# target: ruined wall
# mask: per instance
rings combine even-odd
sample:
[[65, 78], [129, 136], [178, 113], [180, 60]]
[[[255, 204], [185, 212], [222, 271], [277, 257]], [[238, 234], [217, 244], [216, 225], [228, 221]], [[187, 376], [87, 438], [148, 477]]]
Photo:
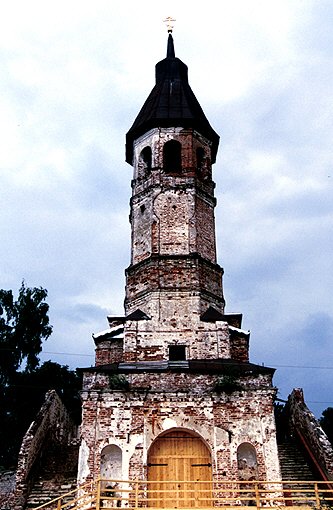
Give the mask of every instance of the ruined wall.
[[16, 508], [21, 509], [23, 506], [32, 484], [34, 468], [38, 462], [42, 449], [48, 444], [52, 442], [60, 444], [67, 444], [70, 439], [76, 434], [76, 428], [62, 402], [54, 389], [47, 392], [44, 403], [35, 419], [30, 426], [23, 439], [18, 459], [18, 465], [16, 475]]
[[233, 359], [245, 362], [249, 362], [249, 336], [250, 338], [249, 332], [245, 332], [239, 329], [240, 328], [229, 327], [230, 339], [230, 357]]
[[136, 478], [147, 479], [147, 463], [149, 447], [160, 434], [168, 430], [183, 429], [200, 436], [210, 449], [213, 461], [213, 475], [215, 480], [237, 479], [238, 475], [237, 450], [240, 444], [247, 442], [254, 446], [257, 455], [259, 476], [263, 479], [280, 480], [275, 433], [275, 425], [272, 404], [275, 392], [270, 386], [270, 377], [261, 375], [239, 379], [240, 388], [229, 393], [214, 391], [220, 376], [177, 373], [147, 374], [132, 374], [126, 376], [130, 385], [130, 391], [117, 391], [108, 389], [108, 375], [100, 373], [86, 373], [84, 378], [82, 439], [79, 463], [79, 481], [83, 482], [100, 475], [101, 453], [106, 446], [114, 445], [122, 450], [122, 479], [127, 480]]
[[125, 343], [123, 337], [107, 338], [96, 341], [96, 366], [104, 365], [126, 361], [153, 361], [169, 359], [169, 347], [173, 345], [183, 345], [186, 349], [186, 359], [231, 359], [243, 362], [249, 362], [249, 339], [250, 333], [223, 321], [207, 322], [200, 320], [200, 315], [193, 313], [191, 304], [196, 302], [194, 297], [189, 301], [183, 293], [179, 292], [176, 299], [172, 301], [161, 299], [152, 300], [150, 310], [154, 310], [155, 316], [148, 320], [126, 320], [122, 329], [125, 333]]
[[15, 501], [15, 488], [16, 486], [15, 471], [0, 471], [0, 509], [9, 509], [14, 507]]
[[294, 389], [288, 399], [288, 404], [289, 416], [292, 432], [298, 434], [309, 454], [322, 471], [324, 476], [329, 480], [333, 480], [333, 451], [332, 446], [317, 420], [313, 414], [308, 408], [305, 403], [302, 388]]

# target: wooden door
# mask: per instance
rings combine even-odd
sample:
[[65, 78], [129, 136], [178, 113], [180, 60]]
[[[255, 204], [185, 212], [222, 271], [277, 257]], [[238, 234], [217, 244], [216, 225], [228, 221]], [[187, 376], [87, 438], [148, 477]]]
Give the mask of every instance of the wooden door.
[[209, 450], [200, 438], [183, 431], [174, 431], [158, 438], [150, 448], [148, 461], [149, 507], [166, 508], [186, 508], [211, 506], [211, 493], [212, 479], [211, 456]]

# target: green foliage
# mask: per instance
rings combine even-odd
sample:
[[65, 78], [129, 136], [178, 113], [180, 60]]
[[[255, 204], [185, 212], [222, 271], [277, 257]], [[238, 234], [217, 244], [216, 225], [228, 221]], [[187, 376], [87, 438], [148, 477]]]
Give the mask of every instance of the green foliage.
[[332, 445], [333, 445], [333, 408], [331, 407], [327, 407], [322, 413], [322, 415], [319, 420], [320, 424], [327, 436]]
[[0, 465], [7, 467], [15, 466], [20, 446], [24, 435], [40, 408], [44, 400], [45, 394], [49, 389], [55, 389], [64, 402], [67, 408], [72, 411], [73, 419], [78, 422], [80, 418], [80, 404], [79, 392], [81, 388], [80, 376], [66, 367], [49, 361], [40, 366], [38, 356], [42, 349], [42, 342], [50, 336], [52, 328], [49, 323], [48, 311], [49, 307], [45, 300], [48, 292], [42, 288], [28, 288], [23, 281], [16, 301], [11, 290], [0, 290], [0, 439]]
[[23, 437], [32, 421], [34, 420], [44, 400], [46, 392], [50, 389], [55, 389], [70, 412], [72, 417], [75, 422], [79, 423], [81, 414], [81, 403], [79, 394], [81, 387], [81, 378], [77, 372], [69, 370], [68, 366], [63, 366], [53, 362], [47, 361], [33, 371], [27, 372], [28, 371], [17, 372], [12, 379], [11, 383], [7, 385], [3, 393], [4, 399], [0, 411], [0, 436], [2, 439], [0, 443], [0, 464], [6, 467], [10, 467], [16, 464], [17, 457]]
[[129, 383], [125, 376], [116, 374], [113, 374], [109, 376], [109, 388], [111, 389], [128, 390], [129, 388]]
[[21, 366], [24, 361], [25, 365], [25, 371], [29, 372], [35, 369], [39, 363], [38, 355], [42, 349], [42, 342], [48, 338], [52, 331], [52, 327], [49, 323], [48, 311], [49, 307], [45, 300], [47, 296], [47, 291], [42, 288], [27, 288], [23, 280], [19, 293], [17, 301], [15, 301], [11, 290], [6, 290], [0, 289], [0, 350], [1, 354], [0, 361], [0, 386], [8, 384], [14, 376], [16, 372]]
[[241, 391], [243, 388], [239, 380], [241, 374], [237, 365], [232, 364], [226, 365], [223, 369], [223, 373], [217, 380], [214, 387], [215, 391], [219, 393], [225, 393], [230, 394], [235, 391]]
[[238, 378], [234, 375], [221, 375], [217, 380], [214, 387], [215, 391], [219, 393], [225, 393], [230, 394], [234, 392], [235, 391], [239, 391], [243, 389], [242, 385], [239, 382]]

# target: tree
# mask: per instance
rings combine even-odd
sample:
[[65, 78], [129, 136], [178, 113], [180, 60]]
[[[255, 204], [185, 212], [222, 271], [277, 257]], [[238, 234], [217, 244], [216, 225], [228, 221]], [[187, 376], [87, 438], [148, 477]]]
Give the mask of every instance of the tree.
[[[27, 422], [26, 417], [21, 412], [27, 402], [32, 412], [34, 406], [31, 398], [22, 399], [23, 391], [19, 392], [18, 380], [30, 375], [37, 367], [39, 363], [38, 356], [42, 349], [42, 342], [48, 338], [52, 331], [48, 315], [49, 306], [46, 302], [47, 292], [44, 288], [32, 288], [26, 287], [24, 280], [20, 287], [17, 300], [15, 300], [11, 290], [0, 289], [0, 421], [0, 435], [1, 439], [0, 458], [0, 463], [7, 465], [15, 462], [15, 458], [23, 436]], [[31, 412], [27, 412], [27, 418], [31, 419]]]
[[277, 442], [282, 443], [286, 441], [290, 438], [289, 421], [289, 408], [288, 403], [284, 401], [283, 404], [280, 399], [276, 399], [274, 403], [274, 413], [276, 426]]
[[42, 349], [42, 342], [48, 338], [52, 331], [48, 316], [49, 306], [46, 302], [47, 292], [44, 288], [27, 288], [23, 280], [16, 302], [11, 290], [0, 290], [0, 439], [0, 465], [7, 467], [12, 467], [16, 464], [18, 452], [24, 435], [43, 403], [46, 392], [50, 389], [55, 389], [72, 415], [75, 422], [79, 423], [81, 404], [79, 394], [81, 386], [81, 379], [77, 373], [64, 366], [48, 361], [39, 366], [39, 354]]
[[52, 327], [49, 323], [49, 319], [48, 314], [49, 306], [45, 301], [48, 292], [42, 288], [27, 288], [23, 280], [19, 293], [17, 301], [14, 301], [12, 290], [6, 290], [0, 289], [0, 350], [1, 354], [0, 361], [0, 388], [6, 387], [15, 375], [17, 370], [25, 363], [25, 371], [30, 372], [38, 366], [39, 362], [38, 354], [42, 351], [42, 342], [48, 338], [52, 331]]
[[50, 389], [55, 389], [76, 423], [80, 423], [81, 411], [81, 403], [79, 393], [81, 386], [81, 377], [74, 371], [69, 370], [68, 366], [63, 366], [51, 361], [47, 361], [40, 366], [29, 372], [25, 371], [17, 371], [4, 393], [5, 398], [3, 409], [4, 413], [0, 409], [0, 464], [8, 468], [16, 464], [18, 454], [23, 437], [32, 421], [35, 419], [36, 415], [44, 401], [46, 392]]
[[327, 436], [332, 445], [333, 445], [333, 408], [331, 407], [327, 407], [322, 413], [322, 415], [319, 420], [320, 424]]

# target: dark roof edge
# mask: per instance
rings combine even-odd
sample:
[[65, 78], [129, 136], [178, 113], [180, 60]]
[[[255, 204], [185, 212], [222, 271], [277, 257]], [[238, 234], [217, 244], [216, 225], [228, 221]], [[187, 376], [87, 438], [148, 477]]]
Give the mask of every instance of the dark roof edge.
[[273, 374], [277, 369], [246, 362], [241, 362], [230, 359], [218, 359], [216, 360], [188, 360], [185, 362], [174, 362], [162, 361], [121, 363], [117, 363], [77, 369], [81, 372], [96, 372], [119, 373], [139, 373], [148, 372], [154, 373], [167, 372], [181, 372], [205, 374], [221, 374], [226, 373], [230, 374], [230, 369], [234, 374], [245, 375], [249, 373], [264, 374]]

